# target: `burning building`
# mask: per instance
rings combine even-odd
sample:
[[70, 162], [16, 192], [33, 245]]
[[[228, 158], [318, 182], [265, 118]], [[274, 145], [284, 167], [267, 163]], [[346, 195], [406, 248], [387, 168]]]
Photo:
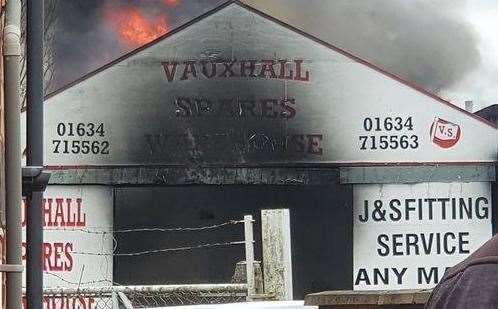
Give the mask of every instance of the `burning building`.
[[[125, 43], [144, 43], [160, 31], [168, 33], [47, 96], [45, 104], [45, 161], [52, 174], [47, 200], [64, 199], [66, 204], [79, 203], [86, 212], [85, 227], [104, 227], [115, 231], [139, 228], [177, 226], [206, 226], [252, 214], [258, 219], [261, 208], [290, 208], [294, 289], [296, 297], [327, 289], [397, 289], [430, 287], [436, 283], [443, 269], [462, 259], [493, 235], [495, 206], [491, 188], [494, 184], [498, 136], [494, 125], [333, 45], [237, 1], [230, 1], [176, 29], [169, 29], [160, 17], [137, 36], [119, 28], [124, 23], [150, 23], [132, 11], [126, 20], [110, 11], [107, 19], [120, 30]], [[182, 245], [186, 242], [207, 243], [236, 238], [240, 230], [229, 235], [216, 231], [208, 235], [194, 236], [187, 233], [175, 238], [161, 234], [115, 234], [118, 246], [114, 249], [112, 237], [102, 240], [84, 238], [75, 244], [72, 271], [61, 271], [59, 276], [71, 282], [86, 264], [86, 281], [92, 282], [104, 273], [106, 280], [127, 284], [145, 284], [223, 282], [230, 280], [233, 265], [241, 259], [240, 248], [141, 256], [137, 258], [126, 254]], [[112, 263], [83, 255], [103, 249], [105, 257], [116, 253]], [[55, 230], [45, 232], [49, 241], [69, 236]], [[257, 252], [262, 249], [256, 236]]]

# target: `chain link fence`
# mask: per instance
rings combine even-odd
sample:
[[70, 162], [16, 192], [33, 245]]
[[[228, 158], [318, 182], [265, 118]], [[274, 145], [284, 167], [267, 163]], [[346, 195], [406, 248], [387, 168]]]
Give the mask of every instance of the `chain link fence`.
[[100, 309], [122, 309], [151, 308], [186, 305], [211, 304], [217, 304], [241, 302], [246, 301], [247, 293], [247, 285], [243, 284], [201, 284], [199, 285], [174, 285], [152, 286], [116, 286], [96, 288], [68, 289], [46, 289], [44, 292], [44, 308], [77, 308]]
[[[72, 251], [73, 256], [86, 256], [102, 260], [101, 277], [95, 275], [95, 270], [88, 270], [84, 264], [79, 275], [79, 280], [72, 279], [66, 275], [45, 271], [45, 275], [53, 287], [44, 289], [44, 309], [82, 309], [119, 309], [152, 308], [187, 305], [220, 304], [244, 302], [263, 289], [256, 289], [255, 277], [262, 279], [261, 266], [254, 260], [254, 240], [252, 230], [253, 221], [252, 216], [245, 216], [243, 220], [234, 220], [212, 226], [165, 228], [161, 227], [114, 230], [90, 228], [86, 229], [70, 230], [76, 233], [84, 233], [90, 236], [97, 235], [101, 244], [95, 247], [96, 251]], [[144, 256], [160, 254], [169, 254], [174, 252], [195, 251], [210, 248], [221, 249], [233, 246], [245, 246], [245, 261], [226, 267], [236, 267], [233, 276], [226, 284], [194, 284], [172, 285], [125, 286], [113, 281], [109, 275], [113, 264], [113, 258], [117, 256], [125, 256], [137, 259]], [[162, 248], [151, 248], [147, 250], [120, 253], [116, 252], [117, 242], [114, 236], [121, 233], [153, 233], [194, 232], [207, 232], [240, 224], [244, 224], [244, 235], [243, 240], [203, 243], [180, 247]], [[108, 242], [112, 242], [114, 246], [105, 246]], [[254, 274], [249, 277], [245, 274]]]

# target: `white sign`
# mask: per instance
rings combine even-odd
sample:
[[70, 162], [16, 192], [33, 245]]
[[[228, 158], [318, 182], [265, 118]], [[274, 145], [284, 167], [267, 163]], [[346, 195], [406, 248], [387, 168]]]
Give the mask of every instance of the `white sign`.
[[[113, 223], [113, 196], [111, 188], [100, 186], [49, 186], [44, 195], [43, 207], [44, 223], [43, 264], [45, 288], [58, 288], [95, 287], [112, 285], [113, 263], [113, 237], [112, 233]], [[45, 299], [45, 308], [51, 308], [57, 304], [62, 308], [72, 308], [73, 303], [79, 308], [92, 308], [96, 300], [90, 297], [84, 297], [77, 299]], [[22, 206], [23, 246], [23, 263], [26, 257], [25, 231], [26, 227], [26, 204], [24, 200]]]
[[353, 285], [355, 290], [413, 289], [432, 288], [440, 281], [446, 269], [453, 266], [461, 261], [492, 237], [491, 209], [492, 209], [490, 184], [485, 182], [473, 183], [422, 183], [418, 184], [354, 185], [354, 263]]
[[461, 110], [437, 97], [413, 87], [333, 47], [276, 22], [268, 17], [234, 3], [224, 7], [89, 75], [47, 98], [45, 106], [45, 161], [49, 166], [72, 165], [181, 164], [199, 163], [240, 164], [273, 163], [280, 164], [302, 162], [347, 164], [351, 163], [496, 161], [498, 136], [495, 128], [473, 115]]

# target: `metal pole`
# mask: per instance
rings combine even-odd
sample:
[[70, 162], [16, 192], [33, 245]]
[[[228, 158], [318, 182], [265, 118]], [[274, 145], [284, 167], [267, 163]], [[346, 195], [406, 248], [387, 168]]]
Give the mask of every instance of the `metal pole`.
[[[5, 87], [5, 165], [6, 209], [6, 264], [17, 265], [22, 265], [22, 255], [21, 198], [22, 187], [20, 129], [20, 84], [19, 71], [21, 58], [20, 51], [20, 30], [21, 4], [20, 0], [8, 0], [6, 8], [6, 26], [4, 32], [4, 65]], [[10, 309], [19, 309], [23, 306], [21, 302], [22, 294], [22, 272], [6, 272], [6, 307]]]
[[[43, 21], [44, 15], [43, 0], [31, 0], [26, 1], [27, 9], [27, 44], [26, 48], [27, 64], [27, 166], [43, 166], [43, 94]], [[42, 257], [43, 236], [42, 213], [42, 206], [43, 192], [38, 192], [34, 191], [28, 198], [27, 223], [27, 231], [26, 235], [27, 241], [27, 266], [26, 270], [27, 296], [28, 309], [34, 309], [43, 308], [43, 280]]]
[[247, 300], [251, 301], [253, 296], [255, 295], [255, 287], [254, 264], [254, 248], [253, 225], [253, 218], [250, 214], [244, 217], [244, 221], [245, 243], [246, 265], [247, 292]]

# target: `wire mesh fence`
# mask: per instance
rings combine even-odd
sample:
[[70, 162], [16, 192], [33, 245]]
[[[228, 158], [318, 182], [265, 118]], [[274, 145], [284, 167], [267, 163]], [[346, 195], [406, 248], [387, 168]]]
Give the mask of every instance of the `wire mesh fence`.
[[[75, 259], [81, 257], [86, 257], [92, 261], [89, 265], [83, 264], [81, 270], [76, 274], [60, 273], [45, 271], [45, 279], [51, 288], [44, 288], [44, 309], [74, 309], [78, 308], [93, 309], [107, 309], [154, 308], [172, 306], [245, 302], [253, 293], [254, 282], [249, 289], [246, 267], [247, 263], [234, 265], [225, 265], [235, 270], [234, 277], [226, 284], [200, 284], [136, 286], [122, 285], [112, 280], [113, 258], [123, 256], [138, 259], [144, 256], [189, 252], [207, 249], [223, 250], [223, 248], [235, 246], [240, 247], [245, 254], [243, 260], [247, 260], [248, 244], [251, 251], [253, 250], [253, 237], [248, 238], [245, 234], [241, 238], [230, 241], [199, 243], [167, 248], [159, 247], [133, 250], [128, 252], [116, 252], [118, 244], [116, 235], [127, 233], [164, 233], [187, 232], [208, 232], [237, 225], [243, 225], [247, 230], [247, 225], [253, 225], [252, 216], [246, 216], [245, 220], [233, 220], [218, 224], [208, 226], [192, 227], [155, 227], [124, 229], [117, 230], [107, 227], [87, 227], [83, 229], [51, 229], [51, 231], [82, 233], [85, 237], [94, 241], [95, 245], [91, 250], [75, 250], [71, 252]], [[95, 265], [100, 267], [94, 270]]]
[[50, 309], [61, 308], [115, 309], [154, 308], [172, 306], [207, 304], [217, 304], [243, 302], [246, 300], [247, 292], [247, 286], [244, 284], [200, 284], [198, 285], [173, 285], [151, 286], [116, 286], [96, 288], [68, 289], [46, 289], [44, 292], [44, 308]]

